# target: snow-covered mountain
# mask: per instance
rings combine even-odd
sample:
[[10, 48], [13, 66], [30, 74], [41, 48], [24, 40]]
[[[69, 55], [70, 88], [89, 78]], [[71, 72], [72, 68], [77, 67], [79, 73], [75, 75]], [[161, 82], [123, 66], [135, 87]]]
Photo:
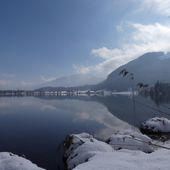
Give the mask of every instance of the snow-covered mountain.
[[103, 82], [97, 85], [96, 88], [99, 89], [119, 90], [126, 90], [132, 86], [131, 82], [128, 77], [123, 77], [119, 74], [122, 69], [126, 69], [129, 73], [133, 73], [134, 75], [134, 83], [135, 85], [140, 82], [152, 85], [157, 81], [166, 82], [170, 83], [170, 53], [157, 52], [153, 52], [151, 53], [147, 53], [136, 59], [120, 67], [108, 75], [107, 79]]

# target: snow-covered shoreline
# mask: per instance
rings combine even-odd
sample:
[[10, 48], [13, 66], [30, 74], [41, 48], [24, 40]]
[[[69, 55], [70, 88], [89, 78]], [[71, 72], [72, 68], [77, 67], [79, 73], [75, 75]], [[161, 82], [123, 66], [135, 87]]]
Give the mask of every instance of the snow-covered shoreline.
[[170, 155], [170, 150], [162, 149], [156, 149], [155, 152], [151, 144], [151, 139], [145, 135], [144, 135], [139, 132], [127, 132], [114, 134], [109, 138], [107, 142], [100, 141], [96, 139], [92, 136], [88, 134], [84, 133], [80, 134], [73, 134], [68, 136], [65, 142], [65, 153], [66, 163], [68, 170], [126, 170], [147, 170], [169, 170], [170, 164], [170, 160], [169, 153]]
[[35, 164], [34, 164], [30, 161], [24, 158], [8, 152], [0, 152], [0, 170], [46, 170], [41, 168], [40, 168]]
[[[65, 151], [65, 160], [68, 170], [147, 170], [169, 170], [170, 164], [170, 156], [169, 158], [170, 150], [170, 141], [163, 145], [158, 145], [158, 142], [154, 143], [152, 139], [146, 135], [142, 134], [141, 132], [136, 129], [126, 130], [112, 134], [106, 141], [101, 141], [96, 139], [91, 135], [86, 133], [76, 134], [72, 134], [67, 137], [64, 143]], [[37, 165], [26, 159], [8, 152], [0, 152], [0, 170], [46, 170], [39, 167]], [[170, 133], [170, 120], [164, 118], [160, 118], [156, 117], [146, 121], [142, 125], [144, 129], [150, 132], [155, 132]], [[160, 146], [158, 147], [154, 146]]]

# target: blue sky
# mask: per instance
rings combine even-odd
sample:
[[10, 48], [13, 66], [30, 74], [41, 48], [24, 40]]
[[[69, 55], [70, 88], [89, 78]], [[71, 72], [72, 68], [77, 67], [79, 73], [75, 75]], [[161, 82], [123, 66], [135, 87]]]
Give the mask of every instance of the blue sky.
[[[169, 50], [169, 46], [165, 45], [170, 39], [170, 37], [165, 36], [169, 33], [170, 0], [92, 0], [0, 0], [0, 7], [0, 88], [25, 88], [51, 80], [57, 77], [74, 74], [94, 74], [106, 77], [106, 75], [119, 66], [135, 58], [141, 54], [150, 51]], [[160, 40], [159, 44], [155, 44], [156, 37]]]

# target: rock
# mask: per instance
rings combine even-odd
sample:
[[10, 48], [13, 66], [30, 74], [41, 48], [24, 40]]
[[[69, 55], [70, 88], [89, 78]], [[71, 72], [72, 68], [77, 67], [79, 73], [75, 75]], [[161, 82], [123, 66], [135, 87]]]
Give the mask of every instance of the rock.
[[26, 159], [13, 154], [8, 152], [0, 152], [0, 170], [45, 170], [41, 168], [40, 168], [36, 165], [34, 164], [30, 161]]
[[134, 150], [140, 150], [144, 152], [149, 153], [153, 152], [153, 149], [151, 145], [150, 144], [152, 140], [148, 136], [144, 135], [139, 132], [133, 131], [125, 131], [123, 132], [118, 132], [112, 135], [107, 141], [115, 150], [125, 149]]
[[111, 146], [104, 142], [99, 141], [94, 138], [90, 135], [86, 133], [81, 133], [83, 134], [74, 134], [70, 135], [67, 137], [64, 145], [66, 150], [65, 153], [66, 164], [68, 169], [72, 169], [78, 165], [82, 163], [87, 162], [88, 160], [99, 152], [112, 152], [112, 150], [113, 150]]
[[153, 117], [155, 118], [152, 118], [143, 123], [142, 122], [141, 129], [144, 131], [149, 133], [153, 132], [154, 133], [170, 133], [170, 120], [169, 120], [166, 118], [160, 117], [162, 118], [157, 117]]

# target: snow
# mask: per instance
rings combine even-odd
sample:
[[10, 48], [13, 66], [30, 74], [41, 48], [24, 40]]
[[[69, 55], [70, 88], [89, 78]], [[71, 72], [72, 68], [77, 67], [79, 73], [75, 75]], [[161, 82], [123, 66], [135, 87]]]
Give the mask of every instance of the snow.
[[119, 92], [112, 92], [113, 95], [125, 95], [129, 96], [133, 95], [134, 92], [134, 95], [138, 95], [138, 92], [137, 91], [131, 92], [133, 91], [123, 91]]
[[170, 132], [170, 120], [169, 120], [166, 118], [160, 117], [162, 118], [157, 117], [153, 117], [155, 118], [152, 118], [143, 123], [141, 128], [144, 130], [148, 131], [149, 132], [159, 132], [166, 133]]
[[68, 144], [69, 146], [66, 152], [65, 157], [67, 158], [67, 162], [66, 162], [68, 166], [68, 169], [71, 169], [82, 163], [83, 163], [89, 160], [89, 158], [90, 158], [94, 156], [99, 152], [101, 153], [106, 152], [112, 152], [113, 148], [111, 146], [104, 142], [99, 141], [94, 138], [91, 135], [84, 133], [77, 135], [70, 135], [66, 140], [66, 145]]
[[36, 166], [38, 165], [33, 164], [32, 162], [26, 159], [13, 154], [8, 152], [0, 152], [0, 170], [45, 170]]
[[[148, 142], [152, 141], [150, 138], [137, 132], [126, 131], [126, 132], [119, 133], [112, 135], [109, 139], [109, 143], [115, 144], [115, 142], [119, 142], [123, 144], [138, 144], [137, 148], [132, 148], [117, 150], [113, 149], [111, 145], [105, 142], [99, 141], [90, 135], [85, 133], [74, 135], [70, 135], [67, 139], [65, 144], [66, 148], [66, 161], [68, 169], [79, 170], [147, 170], [169, 170], [170, 164], [170, 156], [169, 158], [170, 151], [162, 149], [157, 150], [149, 154], [144, 152], [140, 151], [141, 150], [146, 151], [145, 145], [141, 145], [133, 141], [133, 138], [142, 140]], [[125, 138], [125, 143], [123, 143], [123, 134]], [[126, 138], [127, 136], [131, 138], [128, 141]], [[133, 150], [139, 148], [140, 150]], [[144, 149], [140, 149], [143, 147]]]
[[113, 146], [113, 148], [117, 150], [120, 149], [125, 149], [136, 150], [140, 150], [147, 153], [153, 152], [153, 149], [151, 145], [150, 146], [150, 142], [152, 142], [151, 138], [147, 137], [149, 136], [144, 135], [139, 132], [129, 131], [125, 131], [123, 132], [119, 132], [114, 134], [108, 139], [108, 143]]
[[150, 154], [147, 154], [143, 152], [139, 151], [135, 151], [123, 150], [111, 152], [101, 153], [96, 154], [94, 157], [90, 158], [91, 159], [87, 162], [79, 165], [73, 170], [169, 170], [170, 166], [170, 156], [169, 158], [170, 151], [165, 150], [161, 149]]

